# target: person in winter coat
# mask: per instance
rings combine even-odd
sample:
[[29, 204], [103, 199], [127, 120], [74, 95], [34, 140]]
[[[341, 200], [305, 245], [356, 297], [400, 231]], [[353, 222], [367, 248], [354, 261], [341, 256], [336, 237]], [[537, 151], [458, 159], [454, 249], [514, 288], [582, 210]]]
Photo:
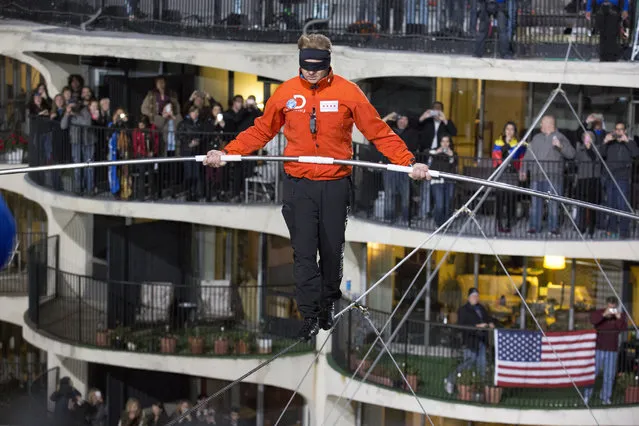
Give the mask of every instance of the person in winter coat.
[[[600, 196], [601, 162], [596, 154], [595, 150], [601, 148], [597, 143], [596, 135], [591, 131], [587, 131], [582, 134], [581, 140], [577, 142], [575, 160], [577, 164], [577, 173], [576, 198], [590, 203], [599, 204]], [[580, 208], [577, 223], [581, 232], [592, 237], [594, 233], [596, 222], [596, 211], [590, 209]]]
[[52, 393], [50, 397], [50, 400], [55, 403], [54, 412], [54, 424], [57, 426], [69, 426], [73, 421], [72, 411], [75, 405], [76, 398], [80, 397], [80, 393], [73, 386], [71, 379], [65, 376], [61, 379], [57, 390]]
[[458, 311], [458, 325], [465, 327], [462, 333], [462, 337], [464, 345], [463, 356], [463, 360], [447, 378], [445, 382], [445, 391], [451, 395], [454, 391], [455, 379], [460, 372], [474, 367], [482, 378], [486, 373], [486, 365], [487, 361], [486, 356], [488, 341], [488, 329], [494, 329], [495, 325], [493, 319], [485, 308], [479, 302], [480, 297], [479, 292], [475, 287], [468, 290], [468, 298], [467, 303], [460, 307]]
[[[62, 130], [68, 130], [71, 147], [71, 154], [73, 162], [77, 163], [89, 161], [93, 156], [94, 145], [91, 145], [86, 138], [87, 129], [91, 122], [91, 115], [88, 108], [84, 107], [80, 104], [72, 104], [67, 105], [65, 113], [60, 124]], [[75, 190], [82, 192], [82, 181], [83, 170], [85, 173], [85, 184], [89, 184], [89, 169], [84, 170], [77, 167], [74, 171], [74, 180], [75, 184], [81, 186]]]
[[[222, 150], [210, 150], [203, 164], [215, 167], [223, 167], [222, 156], [226, 154], [246, 155], [259, 150], [275, 137], [283, 126], [287, 143], [284, 156], [319, 156], [350, 160], [353, 156], [352, 129], [354, 124], [394, 164], [412, 167], [411, 177], [418, 180], [429, 179], [428, 166], [415, 163], [415, 158], [398, 135], [385, 123], [357, 85], [333, 73], [331, 66], [331, 41], [322, 34], [301, 35], [298, 41], [300, 67], [297, 76], [281, 84], [267, 103], [263, 115], [255, 120], [254, 125], [240, 134]], [[341, 298], [340, 286], [343, 274], [343, 253], [346, 223], [350, 205], [352, 185], [352, 167], [329, 164], [311, 164], [300, 162], [288, 162], [283, 165], [286, 176], [283, 185], [283, 215], [289, 231], [294, 249], [294, 272], [296, 284], [296, 301], [304, 320], [298, 335], [300, 339], [309, 340], [322, 329], [329, 330], [333, 327], [334, 303]], [[318, 250], [320, 255], [319, 264], [317, 258]]]
[[[143, 117], [138, 123], [138, 127], [132, 133], [133, 158], [147, 158], [158, 157], [159, 153], [159, 135], [154, 124], [150, 124], [147, 117]], [[145, 164], [140, 164], [136, 166], [137, 174], [137, 179], [134, 183], [135, 187], [136, 198], [143, 200], [147, 196], [157, 195], [156, 188], [157, 186], [155, 170], [158, 164], [147, 163]], [[148, 180], [148, 186], [144, 185]], [[145, 187], [149, 189], [145, 192]]]
[[[202, 128], [199, 117], [199, 109], [192, 105], [186, 118], [180, 124], [178, 131], [180, 135], [181, 152], [183, 156], [192, 156], [204, 154], [206, 150], [203, 139]], [[196, 162], [184, 162], [184, 180], [187, 191], [187, 201], [198, 201], [202, 188], [202, 177], [203, 171]]]
[[[595, 356], [595, 374], [603, 373], [603, 386], [600, 395], [601, 400], [604, 405], [610, 405], [611, 401], [613, 386], [617, 369], [617, 361], [619, 345], [619, 336], [622, 331], [626, 330], [627, 324], [627, 318], [623, 310], [619, 308], [617, 299], [611, 296], [606, 299], [607, 307], [592, 312], [591, 317], [591, 323], [597, 331], [597, 336]], [[585, 388], [584, 397], [588, 402], [593, 393], [593, 386]]]
[[140, 403], [137, 399], [133, 398], [129, 398], [126, 404], [125, 409], [121, 416], [118, 426], [147, 426], [147, 422], [142, 410]]
[[151, 411], [147, 418], [147, 426], [163, 426], [167, 424], [170, 420], [165, 410], [163, 403], [158, 401], [152, 404]]
[[[500, 191], [495, 191], [496, 197], [496, 217], [497, 227], [499, 232], [509, 233], [511, 230], [511, 225], [515, 215], [515, 205], [517, 195], [509, 191]], [[492, 152], [493, 166], [495, 168], [499, 167], [502, 163], [513, 151], [519, 142], [517, 139], [517, 128], [515, 122], [507, 122], [504, 127], [502, 134], [494, 143]], [[518, 148], [508, 166], [502, 175], [501, 182], [516, 185], [518, 184], [518, 178], [517, 173], [521, 166], [521, 159], [524, 155], [525, 151], [525, 147]]]
[[[441, 178], [431, 180], [431, 190], [435, 203], [434, 214], [433, 214], [435, 222], [438, 227], [444, 223], [452, 213], [452, 209], [454, 192], [454, 182]], [[455, 173], [457, 162], [457, 155], [453, 150], [450, 136], [446, 135], [441, 138], [439, 147], [430, 151], [430, 157], [427, 165], [434, 170], [450, 173]]]
[[107, 426], [107, 411], [100, 391], [96, 389], [91, 389], [88, 394], [87, 406], [85, 413], [86, 425], [91, 426]]
[[[626, 201], [630, 201], [630, 189], [632, 173], [632, 165], [634, 160], [639, 154], [639, 148], [636, 142], [627, 136], [625, 123], [621, 122], [617, 122], [615, 126], [615, 131], [610, 133], [604, 138], [604, 142], [601, 148], [601, 154], [613, 176], [607, 176], [605, 188], [607, 205], [614, 209], [628, 211], [629, 207]], [[628, 238], [630, 233], [630, 219], [608, 214], [608, 233], [612, 236], [618, 236], [622, 239]]]
[[[541, 132], [533, 137], [524, 156], [519, 178], [523, 181], [527, 179], [527, 172], [530, 171], [530, 177], [531, 189], [543, 192], [552, 192], [553, 187], [559, 195], [563, 195], [563, 188], [565, 161], [575, 158], [575, 149], [569, 140], [562, 133], [557, 130], [554, 117], [546, 114], [541, 121]], [[532, 197], [530, 212], [530, 220], [528, 232], [532, 234], [541, 232], [542, 228], [543, 210], [545, 200], [539, 197]], [[550, 232], [555, 235], [560, 234], [559, 211], [559, 204], [551, 200], [548, 204], [547, 226]], [[546, 173], [545, 175], [536, 163], [534, 156], [538, 160]]]

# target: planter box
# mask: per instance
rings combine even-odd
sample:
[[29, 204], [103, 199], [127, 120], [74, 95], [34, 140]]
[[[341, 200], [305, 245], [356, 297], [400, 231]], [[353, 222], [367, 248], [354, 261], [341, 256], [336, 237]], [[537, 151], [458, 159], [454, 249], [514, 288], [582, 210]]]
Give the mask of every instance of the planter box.
[[625, 397], [624, 402], [627, 404], [635, 404], [639, 403], [639, 386], [630, 386], [626, 388], [625, 393]]
[[106, 347], [110, 346], [110, 333], [107, 331], [98, 331], [96, 334], [96, 345], [102, 347]]
[[204, 350], [204, 339], [201, 337], [195, 337], [191, 336], [190, 338], [189, 336], [189, 343], [190, 349], [192, 354], [198, 355], [203, 354]]
[[498, 404], [501, 400], [503, 392], [503, 388], [491, 386], [485, 386], [484, 391], [484, 398], [486, 403], [493, 404]]
[[160, 352], [163, 353], [175, 353], [176, 349], [177, 341], [177, 339], [173, 337], [162, 337], [160, 340]]
[[245, 355], [249, 353], [249, 348], [248, 343], [243, 340], [238, 340], [235, 344], [235, 354]]
[[220, 339], [215, 341], [214, 346], [214, 353], [217, 355], [224, 355], [228, 354], [229, 346], [229, 341], [224, 339]]
[[391, 387], [393, 386], [393, 382], [391, 378], [381, 376], [373, 375], [375, 374], [370, 374], [367, 379], [369, 382], [379, 384], [384, 386]]
[[475, 390], [474, 386], [468, 385], [457, 385], [458, 391], [459, 399], [465, 401], [472, 401], [474, 400]]
[[[416, 375], [406, 375], [406, 378], [408, 383], [414, 392], [415, 390], [416, 392], [418, 385], [418, 376]], [[406, 390], [410, 390], [408, 386], [404, 382], [404, 386]]]

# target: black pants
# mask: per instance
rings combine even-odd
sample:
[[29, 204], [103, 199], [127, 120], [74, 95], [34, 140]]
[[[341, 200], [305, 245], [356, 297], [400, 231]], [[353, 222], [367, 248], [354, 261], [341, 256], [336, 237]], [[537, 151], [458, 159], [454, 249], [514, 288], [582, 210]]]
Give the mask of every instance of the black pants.
[[[282, 213], [288, 228], [294, 253], [294, 275], [296, 286], [296, 298], [299, 310], [303, 317], [317, 317], [321, 308], [341, 298], [340, 284], [342, 280], [346, 222], [349, 210], [352, 185], [350, 177], [331, 181], [316, 181], [286, 176], [283, 185], [283, 202]], [[320, 256], [319, 265], [317, 261], [318, 250]]]
[[620, 55], [620, 47], [618, 41], [620, 26], [620, 15], [617, 7], [613, 6], [609, 3], [603, 3], [597, 16], [597, 20], [596, 24], [599, 32], [600, 40], [599, 49], [600, 61], [604, 62], [617, 61]]
[[516, 196], [518, 194], [508, 191], [496, 191], [496, 213], [497, 225], [500, 230], [510, 229], [515, 216]]
[[[600, 201], [601, 180], [598, 176], [593, 178], [582, 178], [577, 180], [575, 198], [598, 205]], [[584, 208], [580, 208], [579, 211], [577, 223], [581, 232], [583, 233], [587, 233], [592, 236], [594, 232], [597, 219], [597, 212], [594, 210]]]
[[[510, 48], [510, 43], [508, 29], [508, 7], [507, 3], [498, 3], [497, 8], [496, 15], [498, 27], [498, 49], [500, 57], [508, 57], [511, 55]], [[488, 37], [489, 27], [491, 16], [488, 12], [485, 2], [480, 2], [478, 15], [479, 23], [479, 27], [475, 44], [475, 56], [478, 57], [484, 56], [486, 41]]]

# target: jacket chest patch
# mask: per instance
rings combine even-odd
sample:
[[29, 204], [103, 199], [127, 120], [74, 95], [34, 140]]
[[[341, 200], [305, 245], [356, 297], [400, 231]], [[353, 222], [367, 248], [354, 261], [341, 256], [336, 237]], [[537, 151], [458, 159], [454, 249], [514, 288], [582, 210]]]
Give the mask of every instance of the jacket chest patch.
[[320, 112], [338, 112], [339, 110], [339, 101], [335, 100], [331, 100], [329, 101], [320, 101]]

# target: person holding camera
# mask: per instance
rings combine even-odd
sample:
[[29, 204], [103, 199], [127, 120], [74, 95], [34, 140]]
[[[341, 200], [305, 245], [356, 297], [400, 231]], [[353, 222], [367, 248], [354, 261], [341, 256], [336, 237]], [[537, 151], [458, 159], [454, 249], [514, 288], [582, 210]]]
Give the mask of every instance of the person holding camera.
[[[639, 149], [636, 142], [628, 137], [625, 124], [620, 121], [615, 124], [615, 131], [607, 134], [604, 139], [601, 149], [601, 154], [609, 168], [612, 176], [608, 176], [605, 182], [606, 204], [608, 207], [620, 210], [628, 211], [629, 207], [625, 201], [630, 199], [630, 183], [634, 158], [639, 155]], [[607, 227], [609, 235], [615, 236], [618, 234], [620, 238], [624, 239], [629, 237], [630, 227], [630, 219], [608, 214], [608, 220]]]
[[479, 27], [476, 40], [474, 56], [478, 58], [482, 57], [485, 51], [485, 47], [489, 32], [490, 23], [492, 19], [497, 19], [498, 33], [499, 31], [498, 48], [499, 54], [502, 59], [511, 59], [512, 55], [510, 47], [510, 35], [508, 29], [508, 22], [509, 18], [508, 9], [508, 4], [507, 0], [480, 0], [478, 3], [478, 13]]
[[[448, 219], [452, 212], [454, 189], [454, 181], [447, 181], [441, 178], [431, 180], [431, 184], [435, 205], [433, 217], [438, 228]], [[430, 156], [428, 162], [428, 166], [435, 170], [450, 173], [455, 173], [457, 162], [457, 156], [452, 148], [452, 142], [450, 136], [446, 135], [441, 139], [439, 148], [430, 151]]]
[[[610, 405], [614, 380], [617, 369], [616, 367], [617, 361], [619, 338], [620, 333], [626, 329], [627, 325], [626, 316], [618, 306], [618, 300], [614, 297], [609, 297], [606, 299], [607, 307], [594, 311], [591, 315], [591, 323], [597, 331], [596, 349], [595, 356], [595, 374], [597, 375], [603, 371], [603, 386], [600, 395], [602, 403], [606, 405]], [[588, 403], [593, 393], [593, 386], [585, 388], [584, 397]]]

